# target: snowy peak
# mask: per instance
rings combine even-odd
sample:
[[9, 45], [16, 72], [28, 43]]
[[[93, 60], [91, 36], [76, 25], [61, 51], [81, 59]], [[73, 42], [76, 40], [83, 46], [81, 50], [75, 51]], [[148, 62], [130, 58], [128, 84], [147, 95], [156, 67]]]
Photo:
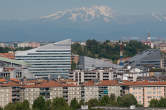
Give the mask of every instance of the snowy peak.
[[74, 22], [79, 20], [87, 22], [92, 21], [97, 19], [101, 19], [106, 22], [110, 22], [113, 17], [112, 9], [110, 7], [106, 6], [93, 6], [91, 7], [84, 7], [71, 9], [67, 9], [62, 11], [58, 11], [52, 14], [45, 16], [39, 17], [42, 19], [50, 19], [54, 20], [65, 19], [63, 18], [70, 20]]
[[164, 21], [166, 21], [166, 15], [165, 15], [161, 13], [152, 13], [152, 17], [153, 17], [157, 20], [161, 22]]

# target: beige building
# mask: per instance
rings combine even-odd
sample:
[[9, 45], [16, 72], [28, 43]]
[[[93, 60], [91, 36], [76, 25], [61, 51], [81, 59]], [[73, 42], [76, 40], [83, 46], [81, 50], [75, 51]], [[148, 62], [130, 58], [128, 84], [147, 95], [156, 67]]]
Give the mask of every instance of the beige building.
[[5, 107], [7, 104], [11, 102], [12, 103], [13, 102], [22, 101], [20, 100], [21, 98], [20, 94], [21, 94], [19, 83], [18, 85], [15, 81], [8, 81], [7, 83], [7, 80], [0, 79], [0, 107]]
[[75, 98], [76, 98], [76, 99], [79, 103], [81, 99], [81, 88], [82, 87], [78, 86], [70, 85], [72, 86], [68, 85], [68, 102], [70, 105], [71, 100]]
[[133, 94], [137, 100], [138, 103], [143, 105], [144, 107], [148, 107], [149, 105], [150, 100], [153, 99], [158, 99], [158, 101], [161, 97], [165, 97], [165, 92], [166, 94], [165, 88], [166, 90], [166, 82], [152, 82], [144, 81], [141, 81], [137, 82], [128, 82], [124, 84], [127, 85], [128, 93]]
[[31, 105], [33, 104], [34, 100], [40, 96], [43, 96], [46, 100], [51, 99], [51, 100], [57, 97], [62, 97], [70, 104], [71, 100], [75, 98], [76, 98], [79, 103], [80, 100], [84, 100], [84, 102], [88, 102], [91, 99], [99, 99], [103, 96], [106, 95], [110, 96], [111, 94], [115, 94], [116, 97], [126, 94], [133, 94], [137, 100], [139, 104], [141, 104], [145, 106], [143, 107], [148, 107], [149, 105], [149, 101], [152, 99], [160, 99], [161, 97], [165, 97], [166, 93], [166, 82], [158, 82], [160, 81], [155, 82], [141, 81], [133, 82], [129, 81], [125, 81], [122, 83], [117, 82], [119, 81], [111, 80], [105, 80], [96, 82], [92, 81], [89, 81], [84, 83], [80, 85], [77, 85], [77, 83], [70, 80], [60, 80], [56, 81], [50, 80], [51, 81], [44, 80], [40, 80], [36, 81], [34, 80], [21, 82], [16, 80], [8, 81], [3, 79], [1, 80], [0, 81], [0, 106], [3, 107], [9, 103], [11, 102], [15, 102], [19, 101], [28, 100]]
[[102, 80], [104, 81], [100, 81], [98, 85], [97, 85], [99, 89], [99, 96], [100, 98], [105, 95], [111, 96], [109, 95], [114, 94], [116, 97], [121, 96], [121, 87], [118, 82], [119, 81], [113, 80]]
[[166, 52], [166, 43], [160, 43], [159, 47], [160, 49], [160, 51], [165, 52]]
[[24, 100], [28, 100], [31, 106], [33, 104], [34, 100], [40, 96], [40, 88], [34, 87], [26, 87], [24, 90], [24, 96], [23, 94]]
[[3, 107], [9, 103], [12, 102], [12, 88], [10, 87], [0, 87], [0, 107]]
[[99, 98], [99, 94], [98, 90], [99, 92], [98, 85], [97, 87], [93, 81], [90, 81], [83, 84], [85, 85], [82, 87], [83, 94], [82, 99], [83, 97], [84, 102], [87, 102], [91, 99], [98, 99]]
[[57, 97], [63, 97], [63, 88], [61, 87], [51, 87], [50, 90], [50, 99], [53, 99]]

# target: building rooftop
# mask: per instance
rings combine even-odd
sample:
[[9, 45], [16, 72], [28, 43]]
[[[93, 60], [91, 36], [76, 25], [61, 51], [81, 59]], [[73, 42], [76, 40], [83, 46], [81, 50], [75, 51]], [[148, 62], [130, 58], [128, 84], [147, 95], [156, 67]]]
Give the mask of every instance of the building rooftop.
[[96, 85], [100, 86], [114, 86], [119, 85], [119, 84], [117, 80], [102, 80], [104, 81], [100, 81], [99, 84]]
[[147, 86], [160, 85], [165, 85], [166, 87], [166, 81], [143, 81], [129, 82], [130, 81], [122, 83], [121, 84], [121, 85], [132, 86]]
[[0, 57], [4, 57], [10, 59], [14, 59], [15, 57], [14, 53], [0, 53]]
[[22, 65], [27, 65], [24, 61], [20, 61], [16, 60], [3, 57], [0, 57], [0, 61], [2, 61], [15, 64]]

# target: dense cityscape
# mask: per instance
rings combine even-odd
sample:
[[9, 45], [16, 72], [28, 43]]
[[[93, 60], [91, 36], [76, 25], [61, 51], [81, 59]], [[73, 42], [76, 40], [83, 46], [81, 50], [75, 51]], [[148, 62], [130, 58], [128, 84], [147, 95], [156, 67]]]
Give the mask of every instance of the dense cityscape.
[[166, 22], [166, 0], [0, 0], [0, 110], [166, 110]]
[[[115, 107], [136, 107], [140, 108], [145, 107], [166, 107], [166, 101], [165, 97], [166, 89], [166, 75], [165, 71], [166, 61], [165, 57], [166, 47], [166, 41], [152, 40], [149, 33], [146, 40], [142, 41], [131, 40], [129, 41], [98, 41], [94, 39], [83, 42], [73, 42], [69, 39], [53, 43], [51, 42], [1, 42], [0, 47], [1, 51], [0, 56], [0, 93], [0, 107], [4, 108], [4, 110], [22, 110], [64, 110], [91, 109], [104, 110], [106, 106], [119, 110]], [[98, 107], [100, 108], [93, 108]]]

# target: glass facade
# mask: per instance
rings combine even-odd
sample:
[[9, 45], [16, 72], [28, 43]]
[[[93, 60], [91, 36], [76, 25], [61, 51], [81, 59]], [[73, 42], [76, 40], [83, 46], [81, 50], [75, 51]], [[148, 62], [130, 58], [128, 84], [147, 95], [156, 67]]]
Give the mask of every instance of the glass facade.
[[40, 48], [32, 49], [27, 51], [21, 52], [16, 52], [16, 59], [19, 60], [23, 60], [27, 63], [29, 64], [29, 71], [33, 73], [35, 78], [42, 77], [49, 77], [49, 76], [53, 78], [53, 77], [56, 78], [60, 76], [61, 77], [67, 77], [69, 72], [71, 68], [71, 40], [65, 40], [53, 44], [49, 44], [44, 46], [38, 47]]

